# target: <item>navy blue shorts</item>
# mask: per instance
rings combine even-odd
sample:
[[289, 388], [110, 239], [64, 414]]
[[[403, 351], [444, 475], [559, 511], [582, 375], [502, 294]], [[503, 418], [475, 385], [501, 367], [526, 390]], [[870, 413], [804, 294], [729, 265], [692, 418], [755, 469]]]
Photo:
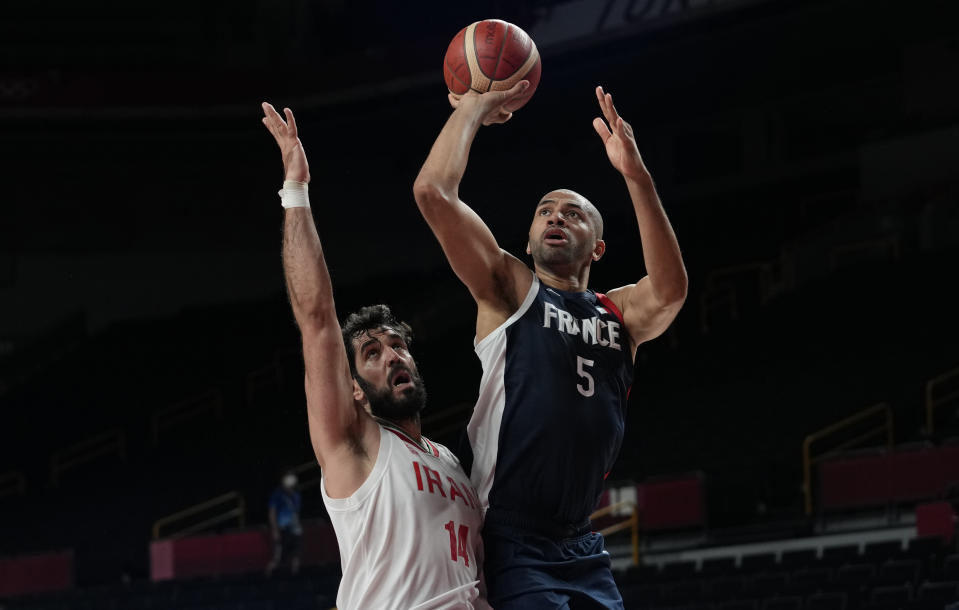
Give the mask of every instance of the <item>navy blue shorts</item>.
[[623, 600], [612, 577], [610, 558], [605, 549], [604, 537], [597, 533], [588, 532], [569, 538], [553, 538], [516, 527], [487, 523], [483, 531], [485, 558], [484, 569], [489, 604], [496, 610], [525, 609], [542, 610], [610, 608], [624, 609]]

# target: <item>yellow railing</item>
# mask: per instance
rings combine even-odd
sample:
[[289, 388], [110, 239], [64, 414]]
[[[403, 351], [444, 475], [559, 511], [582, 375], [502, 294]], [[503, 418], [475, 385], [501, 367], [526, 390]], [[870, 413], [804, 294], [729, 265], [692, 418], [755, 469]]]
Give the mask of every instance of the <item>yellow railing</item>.
[[153, 526], [153, 539], [160, 539], [164, 528], [170, 525], [185, 522], [190, 518], [207, 512], [218, 506], [223, 505], [225, 510], [220, 511], [197, 522], [177, 528], [165, 535], [166, 538], [174, 538], [203, 531], [216, 525], [236, 519], [240, 528], [245, 525], [246, 508], [243, 496], [234, 490], [159, 519]]
[[153, 446], [158, 446], [161, 432], [189, 420], [194, 419], [207, 412], [213, 412], [218, 418], [222, 416], [222, 393], [216, 389], [211, 389], [200, 394], [159, 409], [152, 416], [151, 434]]
[[18, 471], [10, 471], [0, 474], [0, 497], [7, 497], [17, 495], [24, 495], [26, 490], [26, 479], [22, 472]]
[[465, 427], [473, 407], [473, 403], [461, 403], [452, 406], [423, 418], [421, 421], [422, 429], [429, 437], [438, 439], [449, 433]]
[[607, 536], [627, 529], [631, 530], [632, 559], [633, 565], [639, 565], [639, 513], [637, 504], [632, 501], [621, 501], [599, 509], [590, 515], [590, 519], [593, 520], [609, 515], [613, 515], [625, 508], [630, 508], [631, 512], [629, 517], [621, 521], [608, 526], [597, 533]]
[[105, 455], [117, 454], [121, 460], [125, 458], [126, 441], [124, 433], [120, 430], [111, 430], [84, 440], [55, 452], [51, 457], [51, 482], [54, 487], [58, 486], [60, 478], [63, 472]]
[[[807, 516], [812, 514], [813, 509], [812, 476], [812, 466], [820, 462], [830, 454], [837, 451], [841, 451], [859, 446], [867, 440], [884, 436], [888, 448], [893, 447], [893, 418], [891, 408], [885, 403], [878, 403], [807, 436], [803, 442], [802, 449], [803, 477], [803, 491], [805, 498], [805, 511]], [[878, 425], [871, 427], [855, 436], [823, 450], [818, 450], [814, 456], [813, 449], [814, 444], [831, 437], [836, 437], [839, 432], [846, 430], [873, 417], [882, 421]]]
[[[926, 385], [926, 398], [925, 402], [926, 418], [926, 432], [931, 435], [934, 431], [935, 426], [934, 413], [937, 408], [955, 401], [959, 401], [959, 366], [928, 381]], [[946, 385], [946, 392], [942, 393], [936, 392]], [[953, 382], [954, 384], [951, 388], [946, 384]]]

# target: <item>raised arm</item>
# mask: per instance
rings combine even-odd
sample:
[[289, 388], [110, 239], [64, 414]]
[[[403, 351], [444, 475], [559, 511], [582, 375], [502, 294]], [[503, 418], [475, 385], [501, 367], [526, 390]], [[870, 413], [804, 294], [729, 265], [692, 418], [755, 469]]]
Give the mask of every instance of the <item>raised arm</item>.
[[678, 242], [658, 196], [652, 179], [639, 153], [632, 127], [620, 117], [609, 94], [597, 86], [596, 93], [605, 121], [598, 117], [593, 120], [593, 126], [603, 141], [611, 163], [623, 176], [632, 201], [638, 223], [647, 275], [636, 283], [609, 291], [608, 295], [621, 310], [633, 344], [633, 349], [641, 343], [652, 339], [663, 333], [675, 317], [685, 300], [687, 292], [687, 277]]
[[450, 101], [455, 108], [436, 140], [414, 184], [414, 194], [418, 207], [441, 245], [453, 270], [470, 291], [483, 313], [484, 307], [500, 310], [516, 309], [515, 294], [528, 288], [514, 286], [516, 278], [531, 277], [523, 264], [500, 248], [491, 232], [479, 216], [459, 198], [459, 186], [466, 169], [470, 148], [480, 126], [508, 121], [512, 114], [501, 110], [505, 104], [525, 91], [530, 83], [523, 80], [508, 91], [479, 94], [470, 93], [457, 100], [451, 96]]
[[305, 204], [306, 188], [310, 178], [308, 165], [292, 112], [284, 108], [285, 121], [270, 104], [263, 103], [264, 123], [276, 140], [282, 153], [286, 179], [284, 204], [296, 203], [294, 197], [299, 196], [301, 207], [285, 207], [282, 256], [287, 288], [294, 315], [301, 332], [305, 369], [305, 384], [310, 436], [318, 460], [324, 471], [328, 492], [349, 495], [365, 480], [376, 454], [369, 446], [371, 419], [354, 398], [354, 385], [335, 309], [331, 282], [320, 241], [309, 205]]

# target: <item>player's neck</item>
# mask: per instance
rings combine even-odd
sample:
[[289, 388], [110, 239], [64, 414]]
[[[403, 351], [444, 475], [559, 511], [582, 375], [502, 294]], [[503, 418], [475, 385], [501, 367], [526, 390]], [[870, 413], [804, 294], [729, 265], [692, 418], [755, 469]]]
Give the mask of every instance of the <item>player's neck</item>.
[[418, 414], [411, 418], [400, 420], [391, 420], [379, 417], [374, 418], [382, 425], [398, 430], [419, 444], [422, 443], [420, 416]]
[[556, 267], [548, 268], [539, 266], [534, 264], [535, 273], [542, 283], [551, 288], [568, 292], [584, 292], [588, 289], [589, 265], [581, 268], [565, 267]]

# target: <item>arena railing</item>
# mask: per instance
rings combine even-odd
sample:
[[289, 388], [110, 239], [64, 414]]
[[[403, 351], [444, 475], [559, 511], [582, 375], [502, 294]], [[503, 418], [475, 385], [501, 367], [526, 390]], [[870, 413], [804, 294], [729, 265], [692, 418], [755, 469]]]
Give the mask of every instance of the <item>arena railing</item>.
[[126, 451], [126, 436], [124, 432], [118, 429], [113, 429], [91, 437], [53, 453], [50, 464], [51, 474], [51, 484], [55, 487], [59, 485], [60, 478], [64, 472], [103, 456], [115, 454], [121, 459], [125, 459]]
[[[235, 519], [240, 527], [245, 526], [246, 516], [246, 506], [244, 497], [238, 491], [231, 491], [197, 504], [164, 517], [156, 521], [153, 526], [153, 537], [155, 541], [161, 538], [175, 538], [207, 530], [215, 526], [231, 521]], [[202, 515], [206, 515], [198, 521], [191, 520]], [[164, 528], [172, 528], [164, 536]], [[221, 506], [221, 510], [214, 510]]]
[[0, 473], [0, 498], [26, 494], [26, 479], [23, 473], [19, 471], [9, 471], [4, 473]]
[[944, 405], [959, 403], [959, 366], [929, 380], [926, 384], [925, 414], [926, 424], [926, 431], [930, 436], [935, 432], [935, 411]]
[[[807, 436], [804, 440], [802, 446], [803, 486], [805, 514], [810, 517], [813, 512], [812, 467], [837, 452], [857, 447], [862, 447], [864, 442], [885, 436], [886, 446], [891, 449], [894, 443], [893, 420], [892, 410], [887, 403], [880, 403], [864, 409], [852, 415], [823, 428]], [[858, 434], [826, 448], [819, 449], [813, 445], [820, 445], [827, 440], [835, 440], [845, 432]], [[873, 419], [880, 422], [862, 431], [856, 430], [857, 426], [861, 426]]]
[[152, 442], [154, 447], [158, 446], [161, 432], [198, 417], [208, 412], [212, 412], [217, 418], [222, 417], [222, 393], [216, 389], [211, 389], [202, 393], [162, 408], [154, 412], [152, 417], [151, 434]]
[[625, 519], [621, 521], [613, 523], [598, 531], [601, 534], [605, 537], [615, 533], [629, 529], [631, 534], [632, 559], [633, 565], [639, 565], [639, 512], [637, 503], [629, 500], [615, 503], [597, 510], [590, 515], [590, 521], [597, 520], [603, 517], [610, 516], [614, 516], [619, 513], [624, 509], [630, 509], [630, 515]]

